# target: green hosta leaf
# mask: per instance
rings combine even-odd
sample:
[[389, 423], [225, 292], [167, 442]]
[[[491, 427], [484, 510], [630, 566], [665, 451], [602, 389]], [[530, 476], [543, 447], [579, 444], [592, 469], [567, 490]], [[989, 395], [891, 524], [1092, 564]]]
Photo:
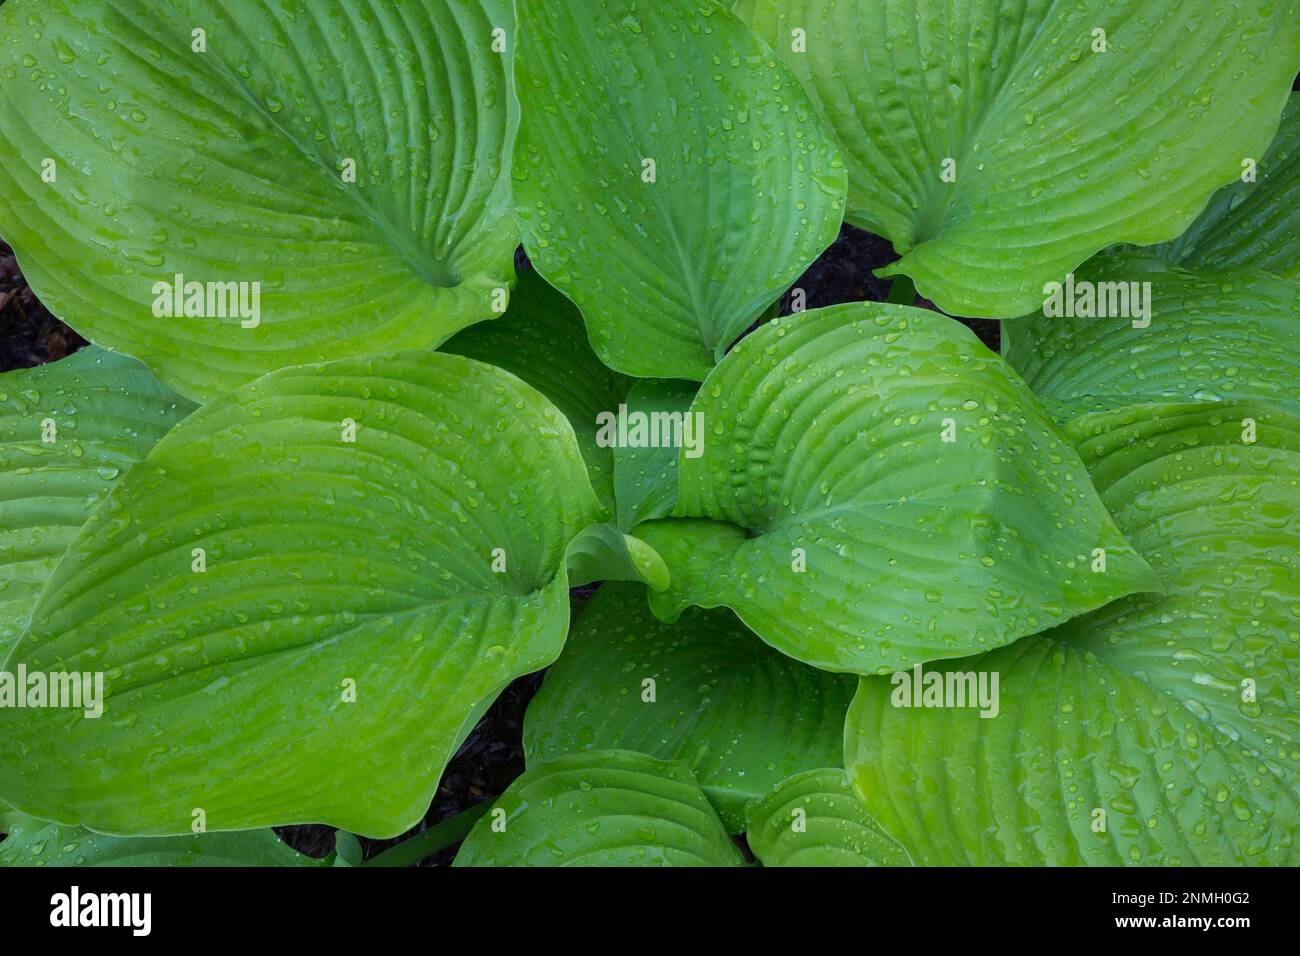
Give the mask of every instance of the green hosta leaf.
[[597, 444], [597, 417], [604, 412], [614, 412], [627, 393], [632, 380], [605, 367], [590, 348], [581, 316], [575, 307], [533, 271], [523, 271], [507, 312], [501, 319], [478, 324], [459, 333], [441, 349], [493, 364], [510, 371], [546, 396], [571, 421], [594, 488], [607, 508], [614, 510], [614, 450]]
[[592, 524], [582, 530], [570, 543], [566, 556], [570, 585], [575, 587], [599, 581], [634, 581], [643, 583], [655, 590], [665, 590], [669, 584], [669, 573], [663, 560], [653, 548], [638, 538], [624, 534], [613, 524]]
[[1131, 252], [1097, 257], [1079, 270], [1073, 282], [1074, 302], [1088, 308], [1088, 295], [1104, 300], [1111, 314], [1127, 294], [1130, 305], [1139, 299], [1147, 305], [1144, 314], [1099, 318], [1071, 318], [1038, 314], [1003, 325], [1003, 353], [1041, 398], [1073, 405], [1076, 411], [1099, 404], [1117, 406], [1166, 399], [1230, 400], [1261, 399], [1300, 412], [1300, 398], [1294, 386], [1300, 379], [1300, 284], [1250, 269], [1186, 271], [1163, 263], [1150, 253]]
[[[1168, 585], [1167, 595], [1128, 597], [1044, 635], [947, 667], [1001, 675], [999, 716], [983, 720], [974, 709], [906, 709], [893, 706], [889, 680], [864, 678], [847, 720], [846, 751], [855, 788], [872, 816], [922, 864], [1296, 864], [1300, 813], [1300, 522], [1294, 505], [1300, 493], [1300, 418], [1262, 405], [1140, 405], [1083, 416], [1068, 427], [1116, 519]], [[1244, 419], [1254, 420], [1254, 443], [1243, 443]]]
[[[620, 527], [633, 528], [641, 521], [670, 515], [677, 498], [677, 469], [678, 447], [660, 442], [659, 446], [617, 445], [614, 451], [614, 491], [617, 504], [617, 522]], [[638, 413], [654, 430], [652, 434], [661, 436], [663, 428], [658, 422], [668, 422], [669, 434], [677, 421], [671, 416], [685, 416], [698, 389], [695, 384], [680, 381], [651, 379], [637, 382], [626, 395], [626, 415], [630, 426]], [[686, 435], [686, 420], [682, 418], [682, 436]]]
[[686, 763], [666, 761], [626, 750], [602, 750], [564, 756], [531, 769], [515, 780], [468, 836], [454, 861], [454, 866], [740, 866], [745, 862]]
[[1291, 93], [1277, 136], [1263, 157], [1256, 157], [1255, 182], [1240, 181], [1217, 192], [1203, 213], [1182, 236], [1158, 250], [1172, 262], [1194, 269], [1246, 266], [1300, 279], [1300, 93]]
[[201, 808], [209, 831], [318, 820], [378, 838], [401, 833], [425, 811], [445, 762], [498, 691], [512, 678], [548, 665], [558, 655], [569, 623], [565, 554], [569, 540], [600, 515], [570, 425], [542, 396], [506, 372], [459, 356], [408, 352], [281, 370], [201, 408], [115, 486], [60, 562], [8, 664], [32, 671], [103, 671], [107, 693], [102, 718], [83, 718], [81, 710], [0, 708], [0, 797], [29, 813], [106, 832], [156, 835], [190, 831], [192, 812]]
[[342, 830], [336, 830], [335, 835], [335, 848], [332, 861], [332, 866], [341, 868], [356, 867], [361, 866], [364, 860], [364, 851], [358, 838], [354, 835]]
[[836, 236], [842, 217], [846, 176], [837, 151], [796, 80], [745, 26], [713, 0], [612, 0], [598, 5], [556, 0], [522, 0], [517, 82], [524, 110], [514, 167], [516, 211], [529, 257], [542, 274], [581, 307], [596, 353], [610, 366], [633, 375], [701, 380], [725, 350]]
[[333, 856], [319, 860], [299, 853], [286, 845], [269, 829], [163, 837], [123, 837], [107, 836], [82, 829], [23, 817], [0, 845], [0, 867], [285, 867], [328, 866], [335, 862]]
[[[1108, 516], [1076, 455], [1017, 376], [961, 325], [932, 312], [875, 302], [813, 310], [768, 324], [740, 342], [704, 383], [691, 410], [703, 414], [703, 456], [679, 458], [680, 492], [675, 515], [706, 520], [646, 522], [636, 532], [661, 553], [672, 575], [672, 588], [650, 598], [658, 616], [670, 620], [688, 604], [731, 607], [754, 632], [783, 652], [819, 668], [870, 674], [999, 646], [1138, 590], [1156, 590], [1160, 585]], [[1090, 555], [1100, 547], [1109, 557], [1106, 574], [1090, 571]]]
[[25, 815], [18, 812], [2, 801], [0, 801], [0, 834], [8, 833], [13, 827], [25, 819], [27, 819]]
[[747, 840], [756, 857], [766, 866], [818, 867], [910, 866], [911, 862], [905, 850], [870, 818], [850, 787], [842, 768], [813, 769], [786, 779], [760, 800], [751, 805], [747, 812]]
[[768, 648], [726, 610], [689, 610], [673, 625], [662, 624], [649, 613], [643, 588], [608, 583], [599, 589], [582, 613], [564, 650], [528, 709], [524, 731], [525, 753], [530, 767], [579, 750], [615, 748], [639, 751], [661, 758], [686, 760], [732, 832], [744, 830], [744, 806], [792, 773], [843, 762], [843, 718], [854, 689], [853, 678], [814, 670]]
[[[206, 399], [281, 366], [436, 344], [470, 323], [493, 317], [493, 303], [512, 279], [513, 228], [508, 169], [518, 117], [511, 76], [514, 13], [508, 0], [341, 0], [331, 3], [201, 0], [9, 0], [0, 11], [0, 144], [0, 224], [33, 288], [52, 310], [94, 341], [136, 355], [181, 393]], [[203, 286], [204, 317], [168, 317], [154, 284], [173, 284], [176, 276]], [[244, 283], [242, 309], [220, 306], [220, 283]], [[493, 52], [493, 29], [503, 30], [507, 53]]]
[[120, 475], [145, 456], [160, 438], [195, 406], [164, 386], [137, 361], [92, 347], [52, 364], [0, 374], [0, 664], [23, 629], [40, 590], [67, 545]]
[[1215, 190], [1240, 176], [1243, 157], [1261, 157], [1274, 133], [1300, 58], [1300, 12], [1294, 0], [1248, 0], [1230, 5], [1162, 0], [922, 0], [885, 4], [872, 0], [741, 0], [738, 9], [797, 75], [838, 137], [850, 175], [847, 220], [892, 240], [902, 259], [878, 274], [912, 276], [922, 294], [950, 313], [1010, 319], [1038, 307], [1044, 282], [1058, 280], [1101, 248], [1120, 242], [1152, 244], [1179, 236]]

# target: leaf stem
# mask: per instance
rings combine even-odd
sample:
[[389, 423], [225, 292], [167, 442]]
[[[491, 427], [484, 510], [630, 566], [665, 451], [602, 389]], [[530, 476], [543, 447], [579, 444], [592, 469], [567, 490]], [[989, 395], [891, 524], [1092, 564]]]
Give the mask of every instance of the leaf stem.
[[399, 867], [412, 866], [442, 850], [464, 839], [478, 819], [485, 814], [494, 801], [488, 800], [463, 811], [380, 853], [362, 863], [362, 867]]

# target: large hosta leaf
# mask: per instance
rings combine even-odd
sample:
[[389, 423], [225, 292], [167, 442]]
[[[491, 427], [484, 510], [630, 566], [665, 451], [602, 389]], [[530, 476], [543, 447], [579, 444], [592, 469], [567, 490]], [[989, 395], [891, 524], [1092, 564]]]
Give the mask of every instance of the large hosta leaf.
[[741, 0], [737, 7], [801, 80], [837, 135], [851, 176], [847, 220], [891, 239], [903, 258], [880, 273], [910, 275], [922, 293], [950, 313], [1005, 318], [1026, 314], [1039, 303], [1043, 284], [1058, 279], [1098, 250], [1115, 242], [1155, 243], [1175, 238], [1191, 223], [1215, 190], [1240, 176], [1243, 158], [1261, 156], [1272, 138], [1300, 59], [1300, 9], [1294, 0], [1244, 0], [1231, 5], [1160, 0]]
[[628, 584], [605, 584], [585, 607], [562, 653], [527, 711], [523, 747], [530, 767], [579, 750], [617, 748], [638, 751], [662, 758], [686, 760], [726, 823], [735, 833], [744, 829], [744, 806], [793, 773], [842, 763], [843, 718], [856, 684], [851, 677], [818, 671], [772, 650], [744, 627], [729, 610], [689, 610], [672, 626], [651, 616], [643, 588]]
[[1189, 229], [1177, 240], [1160, 247], [1159, 252], [1171, 261], [1189, 268], [1215, 268], [1246, 266], [1300, 279], [1300, 93], [1291, 93], [1277, 136], [1263, 157], [1257, 157], [1254, 181], [1242, 180], [1219, 191]]
[[281, 370], [204, 407], [180, 425], [114, 487], [58, 565], [7, 665], [34, 671], [101, 671], [108, 691], [102, 718], [85, 718], [78, 709], [0, 709], [0, 797], [28, 813], [105, 832], [145, 834], [189, 833], [193, 811], [203, 810], [208, 831], [322, 820], [365, 835], [394, 836], [421, 817], [449, 756], [499, 689], [516, 676], [545, 666], [558, 655], [569, 622], [565, 554], [570, 538], [600, 515], [571, 428], [561, 413], [512, 375], [461, 356], [410, 352]]
[[457, 866], [739, 866], [745, 862], [686, 764], [622, 750], [604, 750], [564, 756], [531, 769], [515, 780], [468, 836], [453, 863]]
[[1082, 318], [1036, 315], [1003, 324], [1003, 353], [1040, 397], [1074, 406], [1121, 405], [1166, 399], [1232, 400], [1261, 399], [1300, 411], [1300, 284], [1251, 269], [1200, 270], [1192, 272], [1164, 264], [1151, 253], [1131, 252], [1097, 257], [1076, 272], [1075, 299], [1085, 305], [1087, 293], [1111, 301], [1135, 291], [1146, 304], [1147, 315]]
[[890, 681], [864, 678], [847, 722], [846, 752], [855, 785], [870, 814], [922, 864], [1295, 864], [1300, 861], [1300, 570], [1300, 418], [1260, 405], [1141, 405], [1083, 416], [1068, 427], [1116, 519], [1168, 585], [1167, 595], [1129, 597], [1044, 635], [947, 667], [1000, 673], [999, 716], [984, 720], [972, 709], [905, 709], [892, 706]]
[[846, 176], [836, 148], [795, 79], [747, 28], [714, 0], [610, 0], [595, 5], [560, 0], [521, 0], [518, 63], [519, 98], [526, 104], [514, 161], [516, 207], [526, 249], [536, 268], [580, 307], [597, 353], [608, 365], [633, 375], [702, 379], [727, 348], [835, 237], [842, 217]]
[[523, 271], [507, 312], [501, 319], [476, 325], [457, 334], [441, 350], [463, 355], [506, 369], [545, 395], [571, 421], [593, 486], [611, 513], [614, 506], [614, 449], [597, 443], [597, 418], [602, 412], [614, 413], [631, 385], [631, 380], [603, 366], [588, 344], [581, 316], [575, 307], [532, 270]]
[[[820, 668], [870, 674], [999, 646], [1137, 590], [1159, 589], [1158, 582], [1106, 513], [1076, 455], [1015, 373], [959, 324], [929, 311], [874, 302], [814, 310], [770, 323], [741, 341], [704, 383], [692, 408], [703, 415], [706, 442], [701, 457], [679, 459], [680, 493], [674, 519], [644, 523], [637, 532], [661, 553], [672, 575], [672, 588], [651, 598], [657, 614], [669, 620], [688, 604], [732, 607], [751, 629], [779, 650]], [[1092, 571], [1096, 548], [1108, 555], [1104, 574]]]
[[[513, 228], [508, 173], [517, 115], [511, 75], [514, 16], [509, 0], [340, 0], [331, 3], [203, 0], [8, 0], [0, 14], [0, 233], [14, 247], [30, 284], [52, 310], [92, 340], [144, 359], [169, 385], [190, 396], [209, 398], [278, 367], [365, 353], [436, 344], [469, 323], [490, 317], [512, 275]], [[243, 283], [247, 310], [224, 318], [216, 293], [203, 318], [158, 316], [155, 283], [173, 284], [178, 274], [188, 283]]]
[[193, 405], [164, 386], [137, 361], [90, 347], [53, 364], [0, 374], [0, 663], [25, 626], [36, 597], [67, 545], [119, 476], [145, 455], [172, 426], [193, 409]]
[[754, 802], [747, 810], [747, 842], [757, 858], [766, 866], [801, 867], [841, 867], [908, 866], [911, 862], [905, 850], [870, 818], [848, 784], [844, 770], [837, 768], [824, 768], [804, 772], [781, 782], [760, 800]]
[[286, 867], [327, 866], [335, 863], [335, 856], [317, 859], [298, 853], [279, 840], [271, 829], [163, 837], [121, 837], [107, 836], [82, 829], [23, 817], [11, 827], [7, 839], [0, 843], [0, 867]]

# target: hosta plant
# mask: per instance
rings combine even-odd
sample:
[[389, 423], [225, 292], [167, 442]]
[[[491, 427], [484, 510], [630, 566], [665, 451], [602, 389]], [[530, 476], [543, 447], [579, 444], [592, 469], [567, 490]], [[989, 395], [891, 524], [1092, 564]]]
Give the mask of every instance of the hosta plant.
[[[1290, 90], [1300, 63], [1300, 2], [1153, 0], [789, 0], [337, 0], [80, 0], [7, 0], [0, 5], [0, 230], [40, 301], [92, 344], [66, 359], [0, 373], [0, 833], [0, 864], [313, 866], [414, 864], [460, 842], [455, 865], [823, 866], [1300, 863], [1300, 399], [1300, 111]], [[449, 820], [438, 800], [443, 774], [508, 687], [511, 701], [529, 694], [514, 782]], [[895, 253], [848, 264], [832, 245], [846, 221]], [[825, 257], [852, 272], [857, 294], [811, 305]], [[336, 828], [325, 856], [298, 852], [299, 823]]]

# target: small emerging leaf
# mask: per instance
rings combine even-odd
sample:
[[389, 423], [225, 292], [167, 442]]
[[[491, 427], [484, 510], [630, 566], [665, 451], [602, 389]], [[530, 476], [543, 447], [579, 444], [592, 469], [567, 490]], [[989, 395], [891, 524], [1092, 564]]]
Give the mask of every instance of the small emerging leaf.
[[601, 523], [589, 526], [577, 534], [570, 543], [566, 555], [570, 586], [576, 587], [599, 581], [632, 581], [644, 583], [654, 590], [661, 591], [668, 587], [670, 578], [664, 561], [653, 548], [638, 538], [624, 534], [614, 525]]

